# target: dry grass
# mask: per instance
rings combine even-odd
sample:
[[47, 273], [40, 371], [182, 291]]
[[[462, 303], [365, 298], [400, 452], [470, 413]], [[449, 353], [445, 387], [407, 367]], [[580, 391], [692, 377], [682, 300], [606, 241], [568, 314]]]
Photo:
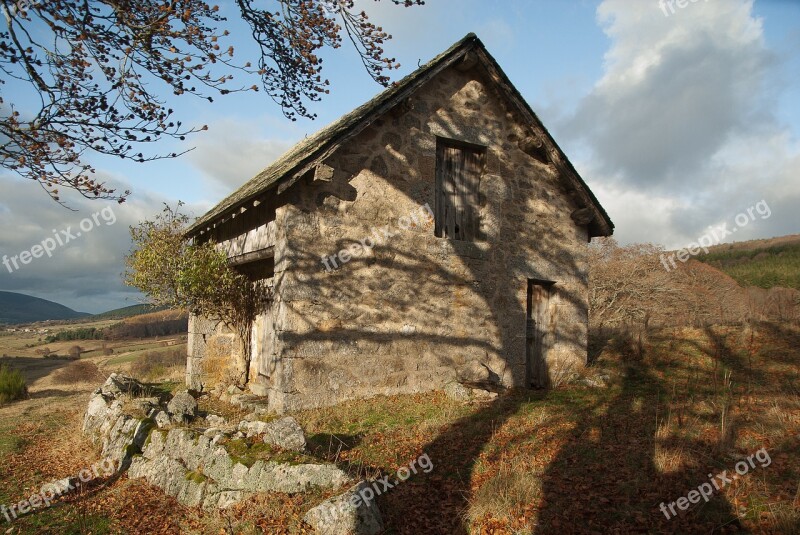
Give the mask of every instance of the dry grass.
[[167, 377], [174, 368], [183, 368], [186, 364], [186, 351], [182, 346], [164, 351], [150, 351], [141, 356], [131, 364], [130, 371], [135, 377], [145, 380], [152, 379], [163, 379]]
[[495, 474], [486, 479], [472, 495], [468, 502], [468, 507], [464, 515], [465, 519], [470, 525], [479, 524], [488, 517], [512, 523], [532, 504], [536, 503], [542, 498], [542, 473], [524, 470], [509, 463], [503, 463]]
[[688, 455], [681, 447], [670, 447], [657, 444], [655, 446], [653, 460], [654, 466], [659, 473], [666, 475], [679, 472], [685, 469], [687, 465]]
[[770, 524], [775, 533], [779, 533], [783, 535], [800, 535], [800, 506], [796, 505], [791, 505], [781, 504], [770, 508], [770, 513], [771, 517]]
[[[446, 533], [505, 534], [541, 532], [718, 532], [735, 525], [748, 532], [797, 533], [799, 495], [796, 458], [800, 458], [800, 410], [797, 367], [799, 345], [788, 327], [757, 326], [751, 365], [737, 328], [677, 329], [654, 334], [634, 360], [623, 342], [611, 345], [598, 357], [597, 366], [615, 378], [606, 389], [571, 384], [550, 392], [513, 392], [488, 405], [455, 404], [439, 393], [373, 398], [295, 414], [307, 433], [311, 455], [338, 462], [360, 475], [390, 474], [426, 452], [435, 466], [431, 474], [419, 473], [379, 498], [388, 533]], [[169, 526], [164, 532], [207, 533], [303, 533], [302, 515], [329, 494], [268, 495], [255, 497], [225, 512], [209, 514], [177, 506], [158, 490], [125, 478], [85, 501], [85, 507], [110, 520], [112, 532], [160, 532], [154, 525]], [[37, 482], [36, 466], [67, 457], [68, 442], [49, 445], [48, 436], [73, 437], [86, 403], [86, 390], [70, 396], [32, 398], [0, 409], [0, 436], [18, 437], [21, 443], [12, 471], [0, 470], [0, 499], [16, 500]], [[732, 470], [737, 456], [750, 454], [765, 446], [774, 460], [716, 494], [711, 501], [667, 522], [654, 504], [675, 499], [708, 479], [706, 474]], [[57, 531], [77, 509], [71, 504], [40, 516], [37, 524], [19, 524], [30, 532]], [[44, 422], [55, 402], [74, 411], [74, 419], [33, 431], [17, 429], [18, 421]], [[201, 408], [236, 421], [245, 413], [203, 398]], [[57, 373], [33, 381], [33, 392], [48, 392]], [[46, 472], [64, 477], [80, 465]], [[65, 362], [49, 362], [52, 371]], [[724, 436], [729, 449], [718, 448]]]

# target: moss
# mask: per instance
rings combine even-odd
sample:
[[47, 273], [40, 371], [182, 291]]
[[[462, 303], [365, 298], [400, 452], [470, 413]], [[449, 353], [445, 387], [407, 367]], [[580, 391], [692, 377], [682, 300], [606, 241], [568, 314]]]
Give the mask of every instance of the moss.
[[197, 470], [186, 471], [186, 477], [185, 475], [186, 480], [191, 481], [195, 483], [200, 484], [207, 481], [208, 477], [204, 475], [201, 471]]
[[272, 445], [261, 442], [249, 443], [243, 439], [235, 439], [224, 443], [225, 448], [233, 462], [241, 464], [249, 468], [257, 461], [270, 461], [293, 465], [313, 463], [320, 460], [300, 453], [288, 451], [282, 451]]

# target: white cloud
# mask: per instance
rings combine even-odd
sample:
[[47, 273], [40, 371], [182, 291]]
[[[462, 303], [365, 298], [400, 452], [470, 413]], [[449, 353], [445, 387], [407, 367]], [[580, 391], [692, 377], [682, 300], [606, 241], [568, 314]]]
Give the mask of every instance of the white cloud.
[[[122, 283], [121, 273], [124, 269], [124, 258], [130, 249], [129, 226], [135, 225], [144, 219], [152, 219], [161, 209], [166, 199], [139, 189], [136, 194], [123, 204], [105, 201], [91, 201], [76, 195], [67, 195], [69, 206], [78, 211], [70, 211], [51, 200], [35, 183], [6, 175], [0, 175], [0, 228], [5, 229], [0, 236], [0, 261], [8, 257], [10, 269], [0, 262], [0, 289], [28, 294], [55, 301], [80, 311], [98, 312], [138, 302], [139, 294]], [[24, 264], [19, 258], [21, 252], [28, 251], [48, 239], [56, 239], [55, 234], [60, 235], [63, 245], [55, 246], [50, 256], [43, 255]], [[99, 177], [127, 187], [126, 181], [120, 177], [113, 177], [100, 172]], [[202, 212], [193, 207], [187, 206], [187, 211]], [[18, 270], [10, 260], [15, 255]], [[88, 218], [91, 225], [85, 221], [83, 231], [80, 223]]]
[[709, 225], [729, 220], [761, 199], [769, 202], [774, 214], [736, 236], [736, 240], [798, 232], [797, 223], [790, 206], [800, 200], [796, 177], [791, 176], [800, 162], [800, 148], [787, 127], [776, 118], [780, 78], [776, 68], [778, 58], [765, 44], [762, 21], [752, 15], [752, 0], [695, 2], [665, 17], [657, 1], [636, 2], [606, 0], [597, 8], [598, 21], [612, 43], [605, 56], [604, 73], [591, 92], [580, 101], [574, 116], [560, 123], [560, 136], [582, 140], [573, 152], [585, 156], [578, 162], [616, 223], [620, 241], [651, 241], [677, 247], [702, 235]]
[[[221, 196], [232, 192], [273, 162], [296, 142], [299, 134], [278, 124], [272, 119], [264, 118], [262, 122], [222, 119], [209, 124], [209, 131], [202, 136], [198, 136], [195, 149], [186, 155], [187, 160], [207, 178], [211, 180]], [[282, 137], [262, 138], [261, 129], [268, 123], [272, 124]]]

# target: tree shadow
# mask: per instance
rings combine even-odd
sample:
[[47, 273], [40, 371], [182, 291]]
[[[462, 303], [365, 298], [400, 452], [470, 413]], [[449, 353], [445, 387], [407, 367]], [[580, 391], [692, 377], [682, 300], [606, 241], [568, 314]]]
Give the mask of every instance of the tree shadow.
[[[661, 434], [660, 426], [671, 417], [663, 408], [662, 400], [671, 390], [652, 368], [647, 358], [640, 358], [639, 340], [623, 330], [613, 342], [617, 349], [629, 349], [623, 352], [621, 385], [615, 385], [608, 397], [586, 410], [543, 476], [542, 505], [534, 533], [551, 533], [557, 530], [571, 533], [632, 532], [669, 533], [704, 533], [742, 530], [737, 517], [726, 498], [717, 493], [706, 503], [692, 506], [687, 514], [673, 502], [708, 481], [708, 472], [718, 473], [717, 467], [731, 462], [697, 437]], [[698, 462], [683, 466], [671, 463], [674, 452], [699, 458]]]
[[75, 359], [64, 357], [51, 358], [37, 357], [0, 357], [0, 365], [7, 365], [12, 369], [19, 370], [25, 378], [29, 385], [40, 379], [50, 375], [51, 373], [70, 364]]

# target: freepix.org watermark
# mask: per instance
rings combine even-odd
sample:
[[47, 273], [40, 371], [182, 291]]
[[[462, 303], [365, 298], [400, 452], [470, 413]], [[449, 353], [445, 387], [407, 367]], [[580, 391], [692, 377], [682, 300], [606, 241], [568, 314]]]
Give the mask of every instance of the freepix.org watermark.
[[[41, 487], [40, 491], [19, 502], [9, 505], [0, 505], [0, 512], [9, 524], [20, 516], [51, 506], [56, 499], [76, 489], [76, 481], [73, 477], [47, 483]], [[85, 484], [101, 476], [106, 477], [115, 474], [115, 463], [112, 459], [108, 458], [94, 464], [89, 468], [85, 468], [78, 473], [78, 482]]]
[[386, 475], [382, 478], [374, 481], [370, 485], [365, 482], [357, 493], [353, 494], [349, 501], [342, 501], [326, 508], [322, 514], [321, 525], [333, 524], [349, 507], [357, 508], [362, 504], [367, 505], [378, 496], [407, 480], [420, 469], [425, 473], [430, 473], [434, 468], [433, 462], [425, 452], [418, 458], [412, 461], [408, 467], [403, 466], [398, 469], [394, 478], [390, 480], [390, 476]]
[[689, 244], [684, 248], [670, 255], [660, 254], [660, 260], [667, 272], [677, 268], [676, 259], [682, 263], [686, 262], [693, 256], [698, 255], [702, 251], [708, 255], [709, 248], [720, 243], [727, 237], [735, 233], [738, 229], [746, 226], [751, 222], [756, 220], [756, 213], [762, 220], [769, 218], [772, 213], [770, 208], [765, 200], [761, 200], [753, 206], [738, 214], [734, 219], [736, 226], [728, 230], [728, 222], [721, 225], [709, 227], [710, 231], [699, 237], [697, 241]]
[[[370, 234], [347, 247], [340, 250], [337, 254], [329, 256], [322, 256], [321, 261], [327, 272], [337, 269], [351, 260], [368, 254], [377, 245], [382, 245], [399, 233], [392, 231], [389, 225], [380, 228], [374, 228]], [[405, 216], [399, 217], [396, 223], [400, 230], [408, 230], [413, 226], [422, 226], [433, 221], [434, 213], [427, 203]]]
[[20, 266], [30, 264], [33, 260], [44, 256], [51, 257], [56, 249], [63, 246], [89, 232], [103, 223], [108, 226], [114, 224], [117, 220], [112, 208], [108, 206], [80, 221], [78, 226], [80, 230], [73, 231], [72, 226], [68, 226], [64, 229], [57, 230], [53, 229], [53, 236], [44, 239], [29, 249], [12, 256], [4, 254], [2, 258], [2, 263], [10, 273], [20, 269]]
[[684, 511], [688, 510], [691, 505], [699, 503], [702, 498], [707, 503], [711, 496], [740, 477], [748, 474], [751, 469], [755, 469], [757, 460], [761, 468], [767, 468], [771, 463], [771, 458], [766, 448], [762, 448], [755, 453], [736, 463], [735, 472], [729, 478], [727, 470], [715, 475], [708, 474], [709, 481], [698, 486], [696, 490], [692, 490], [687, 494], [668, 504], [660, 503], [659, 508], [667, 519], [671, 519], [678, 514], [674, 508]]
[[[658, 0], [658, 6], [663, 12], [665, 17], [667, 17], [671, 14], [676, 14], [676, 7], [679, 9], [684, 9], [690, 4], [698, 3], [700, 0]], [[701, 1], [708, 2], [708, 0], [703, 0]]]

